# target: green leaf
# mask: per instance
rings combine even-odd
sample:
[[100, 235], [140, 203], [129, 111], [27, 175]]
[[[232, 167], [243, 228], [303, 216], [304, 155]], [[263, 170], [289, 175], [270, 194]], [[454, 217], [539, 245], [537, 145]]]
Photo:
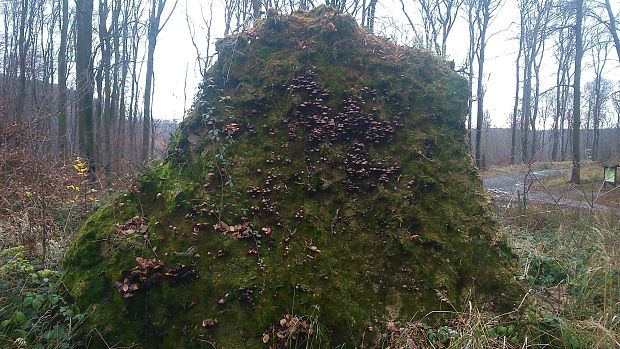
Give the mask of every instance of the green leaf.
[[30, 297], [25, 297], [22, 303], [22, 306], [27, 307], [31, 305], [33, 300], [33, 298], [29, 296]]
[[568, 341], [569, 341], [570, 346], [572, 349], [576, 349], [579, 348], [579, 341], [576, 337], [572, 336], [570, 336]]
[[36, 310], [39, 310], [43, 304], [41, 300], [37, 297], [32, 302], [32, 308]]
[[24, 313], [20, 311], [16, 311], [14, 314], [13, 318], [15, 322], [15, 323], [20, 324], [24, 323], [26, 321], [26, 317]]
[[64, 315], [66, 318], [70, 318], [74, 316], [74, 313], [72, 309], [68, 308], [66, 308], [65, 312], [64, 310]]

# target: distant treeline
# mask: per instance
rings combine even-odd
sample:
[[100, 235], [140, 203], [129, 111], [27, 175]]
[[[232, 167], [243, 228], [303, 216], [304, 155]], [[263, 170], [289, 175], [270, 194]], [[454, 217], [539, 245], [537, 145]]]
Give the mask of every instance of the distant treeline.
[[[488, 128], [483, 130], [482, 159], [485, 167], [496, 166], [509, 165], [511, 161], [510, 157], [511, 149], [511, 138], [512, 130], [507, 128]], [[616, 128], [612, 129], [607, 128], [599, 130], [600, 134], [598, 159], [593, 159], [593, 154], [594, 130], [583, 129], [581, 133], [581, 152], [583, 160], [596, 160], [603, 163], [620, 158], [620, 130]], [[553, 131], [549, 130], [537, 130], [534, 156], [530, 161], [549, 161], [553, 160]], [[565, 130], [560, 133], [561, 146], [558, 150], [558, 156], [556, 161], [570, 161], [572, 158], [572, 143], [570, 130]], [[520, 156], [520, 150], [516, 153]], [[517, 160], [522, 157], [517, 156]]]

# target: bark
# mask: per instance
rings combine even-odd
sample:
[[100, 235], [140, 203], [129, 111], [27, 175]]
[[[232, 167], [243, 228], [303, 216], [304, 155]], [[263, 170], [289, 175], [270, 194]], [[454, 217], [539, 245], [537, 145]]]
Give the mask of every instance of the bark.
[[[560, 151], [562, 154], [559, 159], [564, 159], [563, 151], [564, 125], [567, 108], [567, 100], [569, 96], [567, 87], [570, 83], [570, 75], [569, 70], [571, 65], [572, 53], [574, 46], [573, 36], [567, 28], [561, 28], [558, 33], [558, 39], [556, 43], [557, 50], [555, 54], [558, 63], [556, 73], [556, 104], [553, 123], [552, 144], [552, 150], [551, 157], [553, 161], [558, 160]], [[563, 21], [562, 25], [566, 25]]]
[[158, 2], [155, 0], [151, 0], [151, 6], [148, 30], [147, 39], [148, 43], [147, 54], [147, 58], [146, 79], [144, 91], [143, 118], [142, 140], [141, 161], [146, 162], [150, 153], [151, 145], [151, 125], [152, 121], [151, 110], [151, 100], [153, 85], [152, 83], [154, 70], [154, 56], [157, 40], [161, 12], [159, 9], [166, 3], [161, 0]]
[[107, 25], [107, 21], [109, 12], [109, 8], [107, 0], [99, 0], [99, 34], [101, 51], [100, 76], [98, 85], [101, 109], [101, 126], [99, 130], [103, 139], [104, 147], [102, 154], [102, 161], [107, 179], [111, 172], [110, 164], [111, 162], [111, 144], [110, 137], [113, 129], [111, 103], [111, 78], [110, 74], [111, 66], [111, 52], [109, 32]]
[[468, 140], [470, 145], [472, 144], [472, 129], [473, 107], [473, 88], [474, 72], [473, 67], [475, 58], [475, 54], [477, 50], [476, 43], [476, 26], [474, 12], [475, 4], [474, 0], [469, 0], [468, 5], [468, 18], [469, 40], [468, 65], [469, 70], [468, 73], [468, 85], [470, 88], [468, 104], [467, 129]]
[[583, 52], [583, 21], [584, 11], [583, 6], [584, 0], [576, 0], [576, 14], [575, 35], [576, 39], [575, 60], [573, 114], [573, 126], [572, 145], [573, 165], [571, 175], [571, 182], [576, 183], [580, 183], [580, 172], [581, 152], [580, 147], [581, 109], [581, 75]]
[[18, 41], [19, 59], [18, 66], [19, 64], [19, 72], [18, 89], [16, 99], [16, 107], [14, 117], [16, 122], [22, 118], [25, 106], [26, 86], [26, 71], [27, 57], [29, 45], [26, 31], [27, 26], [29, 26], [28, 19], [29, 4], [31, 0], [21, 0], [19, 27], [19, 37]]
[[93, 27], [92, 23], [93, 11], [93, 0], [76, 0], [76, 42], [75, 51], [76, 67], [77, 109], [79, 124], [80, 142], [83, 154], [90, 170], [91, 176], [95, 171], [95, 148], [93, 130], [93, 79], [91, 59], [92, 53], [92, 45]]
[[523, 51], [524, 29], [521, 25], [519, 40], [519, 46], [518, 53], [516, 61], [516, 74], [515, 95], [515, 99], [513, 109], [512, 119], [511, 126], [511, 153], [510, 157], [511, 165], [514, 165], [516, 161], [516, 153], [517, 147], [516, 142], [517, 120], [519, 100], [520, 80], [520, 63]]
[[67, 72], [68, 68], [67, 59], [68, 35], [69, 21], [68, 0], [60, 0], [62, 3], [61, 8], [62, 14], [60, 24], [60, 46], [58, 56], [58, 138], [59, 151], [62, 157], [67, 154], [67, 140], [66, 136], [67, 130]]
[[605, 0], [605, 7], [609, 18], [609, 22], [608, 27], [613, 39], [617, 55], [619, 60], [620, 60], [620, 39], [617, 32], [616, 20], [613, 12], [611, 6], [610, 0]]
[[484, 87], [483, 83], [484, 75], [485, 54], [487, 41], [487, 31], [491, 16], [490, 9], [490, 0], [481, 0], [481, 4], [478, 21], [479, 21], [480, 45], [478, 55], [478, 72], [477, 95], [477, 117], [476, 134], [475, 157], [476, 165], [480, 168], [482, 165], [481, 151], [482, 135], [482, 129], [484, 117]]

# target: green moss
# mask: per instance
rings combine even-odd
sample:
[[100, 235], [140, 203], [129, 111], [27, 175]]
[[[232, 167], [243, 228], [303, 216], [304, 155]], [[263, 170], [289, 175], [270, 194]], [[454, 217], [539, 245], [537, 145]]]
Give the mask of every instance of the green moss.
[[[191, 116], [186, 120], [164, 163], [157, 164], [139, 179], [137, 189], [102, 208], [86, 222], [76, 244], [67, 257], [67, 283], [75, 300], [83, 306], [96, 305], [88, 325], [97, 328], [107, 341], [142, 348], [203, 347], [207, 340], [221, 348], [262, 348], [262, 335], [288, 313], [312, 320], [323, 347], [374, 347], [381, 336], [368, 333], [368, 326], [383, 330], [387, 321], [406, 321], [423, 316], [433, 310], [459, 308], [471, 290], [497, 308], [510, 308], [519, 294], [511, 283], [508, 250], [494, 243], [496, 226], [468, 155], [462, 124], [467, 95], [466, 82], [431, 55], [395, 45], [365, 33], [351, 19], [322, 7], [310, 13], [279, 16], [272, 13], [253, 30], [218, 41], [219, 59], [198, 94]], [[111, 286], [137, 265], [137, 257], [161, 259], [166, 269], [180, 262], [197, 270], [198, 279], [178, 281], [163, 279], [126, 300]], [[332, 132], [302, 120], [322, 111], [331, 118], [327, 125], [336, 126], [334, 121], [352, 99], [366, 119], [350, 126], [349, 135], [311, 141], [311, 132]], [[359, 180], [349, 170], [353, 143], [365, 143], [364, 157], [380, 172], [393, 165], [399, 167], [381, 180], [375, 175]], [[149, 218], [148, 240], [138, 233], [128, 236], [118, 233], [115, 225], [137, 215]], [[246, 220], [257, 235], [243, 240], [217, 231], [212, 227], [220, 221], [233, 226]], [[364, 124], [370, 119], [377, 128], [394, 125], [394, 135], [375, 143], [363, 138], [375, 131]], [[294, 81], [311, 69], [314, 73], [310, 87], [299, 88]], [[321, 104], [321, 111], [300, 112], [309, 101]], [[218, 319], [218, 326], [202, 327], [203, 319]], [[319, 89], [324, 95], [311, 97], [312, 89]]]

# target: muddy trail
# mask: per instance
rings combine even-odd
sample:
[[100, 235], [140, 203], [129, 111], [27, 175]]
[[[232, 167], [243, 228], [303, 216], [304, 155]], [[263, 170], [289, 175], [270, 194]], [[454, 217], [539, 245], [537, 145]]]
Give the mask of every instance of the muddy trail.
[[492, 196], [497, 203], [503, 207], [516, 206], [519, 200], [523, 200], [523, 194], [525, 189], [528, 202], [533, 202], [556, 205], [562, 207], [571, 207], [589, 210], [610, 211], [616, 214], [620, 214], [620, 209], [596, 203], [591, 200], [585, 199], [579, 200], [567, 197], [565, 192], [560, 193], [547, 191], [541, 186], [534, 186], [534, 183], [545, 178], [561, 176], [570, 172], [571, 168], [563, 168], [559, 169], [553, 169], [533, 171], [521, 171], [509, 174], [491, 176], [483, 179], [483, 183], [485, 188]]

